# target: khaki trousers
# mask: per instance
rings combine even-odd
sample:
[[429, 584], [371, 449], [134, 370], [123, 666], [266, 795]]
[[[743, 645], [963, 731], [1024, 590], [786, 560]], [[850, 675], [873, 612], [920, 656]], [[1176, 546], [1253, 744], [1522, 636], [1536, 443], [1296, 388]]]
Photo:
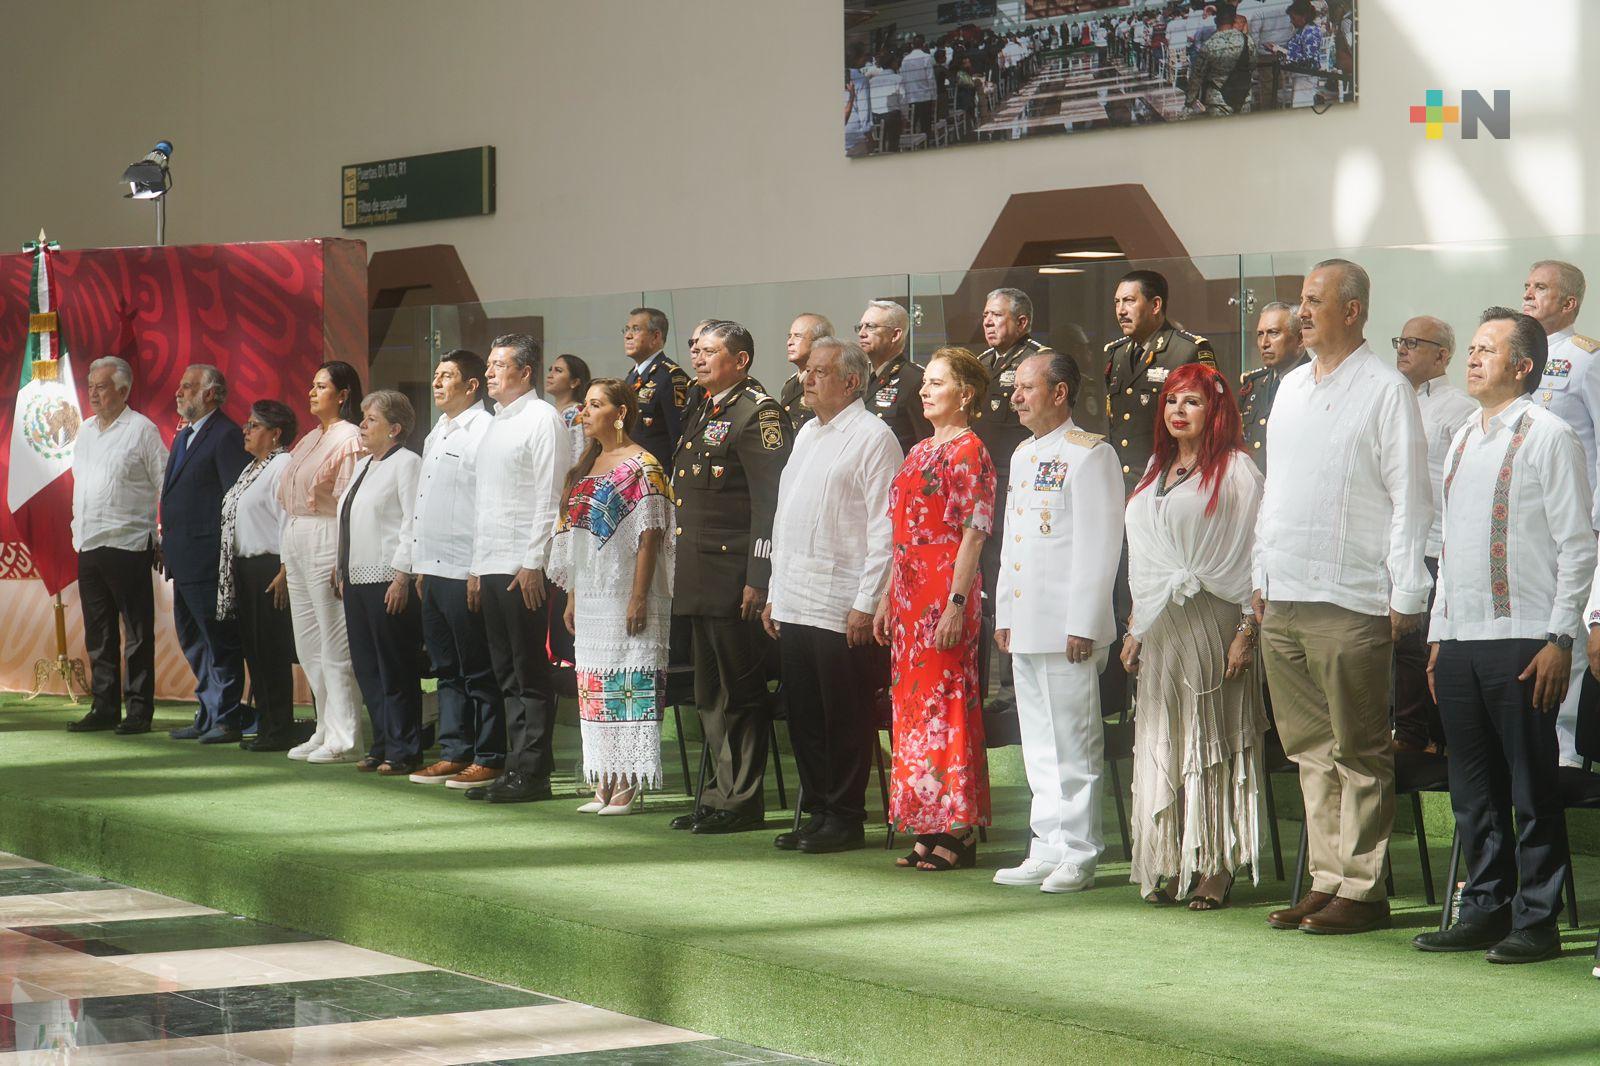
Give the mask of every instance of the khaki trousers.
[[1365, 615], [1331, 604], [1312, 602], [1272, 602], [1267, 605], [1260, 642], [1279, 733], [1286, 754], [1297, 764], [1305, 807], [1312, 889], [1360, 901], [1384, 899], [1384, 873], [1394, 814], [1394, 770], [1388, 709], [1393, 647], [1390, 618]]

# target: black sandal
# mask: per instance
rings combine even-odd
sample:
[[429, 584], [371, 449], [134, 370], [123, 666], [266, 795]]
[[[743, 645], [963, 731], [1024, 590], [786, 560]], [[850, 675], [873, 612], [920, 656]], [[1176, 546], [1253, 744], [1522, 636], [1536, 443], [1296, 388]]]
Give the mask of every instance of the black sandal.
[[[919, 835], [914, 838], [912, 850], [905, 855], [895, 860], [895, 865], [900, 868], [915, 868], [919, 862], [926, 861], [931, 854], [938, 835]], [[925, 848], [921, 853], [915, 849], [919, 846]]]
[[[916, 868], [923, 872], [942, 872], [954, 869], [965, 869], [974, 867], [977, 855], [976, 842], [976, 832], [971, 832], [964, 840], [951, 834], [939, 834], [933, 841], [929, 853]], [[954, 855], [954, 860], [947, 860], [936, 853], [941, 849]]]
[[1177, 877], [1159, 877], [1157, 887], [1150, 893], [1142, 897], [1146, 903], [1156, 906], [1177, 906], [1185, 903], [1185, 897], [1191, 894], [1200, 880], [1197, 875], [1192, 882], [1188, 891], [1181, 894], [1172, 894], [1165, 890], [1177, 885]]

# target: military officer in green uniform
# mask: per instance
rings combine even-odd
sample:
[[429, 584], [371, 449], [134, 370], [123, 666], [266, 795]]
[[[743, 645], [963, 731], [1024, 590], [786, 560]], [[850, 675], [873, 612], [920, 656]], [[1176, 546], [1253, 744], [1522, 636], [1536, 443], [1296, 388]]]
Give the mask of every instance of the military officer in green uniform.
[[639, 306], [631, 311], [623, 332], [625, 352], [635, 364], [626, 374], [625, 383], [637, 393], [640, 416], [633, 435], [636, 443], [650, 451], [664, 466], [668, 464], [677, 445], [690, 384], [689, 375], [665, 354], [664, 349], [668, 328], [668, 317], [659, 309]]
[[932, 435], [932, 428], [924, 414], [920, 396], [923, 368], [914, 362], [907, 351], [909, 319], [905, 308], [892, 300], [871, 300], [857, 325], [857, 340], [872, 364], [872, 373], [863, 397], [867, 410], [885, 422], [895, 434], [903, 453], [908, 453], [916, 442]]
[[805, 404], [803, 375], [807, 365], [812, 345], [819, 338], [832, 335], [833, 326], [825, 316], [807, 311], [796, 317], [788, 332], [786, 345], [787, 359], [795, 371], [782, 386], [779, 399], [793, 430], [797, 433], [803, 424], [812, 417], [812, 410]]
[[1256, 338], [1261, 365], [1259, 369], [1241, 374], [1241, 382], [1238, 394], [1245, 445], [1261, 470], [1265, 473], [1267, 458], [1265, 450], [1266, 427], [1277, 389], [1284, 375], [1310, 359], [1301, 344], [1299, 318], [1288, 303], [1272, 302], [1263, 307], [1256, 329]]
[[1215, 366], [1215, 355], [1208, 339], [1184, 330], [1167, 318], [1168, 281], [1159, 273], [1137, 269], [1122, 277], [1115, 292], [1114, 309], [1123, 338], [1106, 346], [1107, 413], [1110, 425], [1109, 438], [1118, 451], [1128, 493], [1142, 476], [1152, 453], [1159, 395], [1170, 370], [1194, 361]]
[[697, 381], [705, 396], [689, 416], [670, 468], [677, 507], [676, 556], [673, 614], [689, 619], [697, 706], [715, 777], [695, 811], [672, 821], [672, 827], [702, 833], [728, 833], [760, 827], [764, 820], [764, 775], [768, 736], [767, 639], [760, 622], [770, 575], [771, 538], [781, 472], [791, 449], [792, 433], [780, 405], [748, 376], [755, 346], [748, 330], [735, 322], [713, 321], [700, 334], [695, 357]]

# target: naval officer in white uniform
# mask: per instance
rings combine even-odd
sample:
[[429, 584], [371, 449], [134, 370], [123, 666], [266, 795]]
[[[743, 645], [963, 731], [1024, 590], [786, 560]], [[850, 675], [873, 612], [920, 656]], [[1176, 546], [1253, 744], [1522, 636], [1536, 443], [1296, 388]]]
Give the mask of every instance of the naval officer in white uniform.
[[1071, 892], [1090, 886], [1103, 844], [1100, 821], [1103, 739], [1098, 679], [1116, 635], [1112, 596], [1123, 536], [1123, 481], [1117, 453], [1102, 436], [1077, 430], [1069, 415], [1081, 384], [1081, 373], [1072, 357], [1052, 352], [1028, 357], [1017, 369], [1011, 404], [1033, 436], [1018, 445], [1011, 460], [996, 608], [997, 644], [1013, 656], [1017, 705], [1026, 774], [1032, 795], [1031, 825], [1035, 838], [1023, 864], [995, 874], [997, 884], [1036, 886], [1047, 892]]
[[[1597, 464], [1596, 427], [1600, 422], [1600, 360], [1595, 357], [1600, 342], [1575, 332], [1574, 326], [1585, 294], [1586, 283], [1582, 271], [1572, 263], [1556, 260], [1542, 260], [1531, 265], [1523, 296], [1522, 311], [1537, 319], [1547, 334], [1548, 354], [1540, 384], [1531, 396], [1534, 402], [1560, 416], [1576, 432], [1584, 448], [1591, 500], [1591, 523], [1600, 531], [1600, 468]], [[1582, 765], [1574, 749], [1576, 722], [1583, 687], [1583, 675], [1589, 664], [1585, 654], [1574, 654], [1570, 682], [1556, 720], [1561, 763], [1568, 766]]]

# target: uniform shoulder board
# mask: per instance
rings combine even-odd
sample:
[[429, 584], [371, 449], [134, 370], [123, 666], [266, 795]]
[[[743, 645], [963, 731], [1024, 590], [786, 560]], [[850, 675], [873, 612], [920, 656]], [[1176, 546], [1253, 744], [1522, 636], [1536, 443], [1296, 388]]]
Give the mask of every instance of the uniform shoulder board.
[[1108, 353], [1129, 339], [1124, 336], [1106, 344], [1103, 350]]
[[1049, 346], [1040, 342], [1030, 336], [1025, 343], [1036, 352], [1052, 351]]
[[1241, 373], [1240, 378], [1241, 384], [1258, 379], [1270, 373], [1270, 368], [1263, 367], [1255, 370]]
[[1600, 342], [1592, 338], [1582, 335], [1574, 334], [1572, 338], [1574, 344], [1584, 351], [1592, 353], [1600, 348]]
[[680, 366], [674, 362], [668, 360], [667, 363], [668, 372], [674, 381], [686, 383], [690, 380], [687, 372]]
[[1073, 443], [1086, 448], [1092, 448], [1099, 444], [1105, 443], [1106, 439], [1104, 435], [1081, 430], [1072, 430], [1064, 433], [1064, 438]]

